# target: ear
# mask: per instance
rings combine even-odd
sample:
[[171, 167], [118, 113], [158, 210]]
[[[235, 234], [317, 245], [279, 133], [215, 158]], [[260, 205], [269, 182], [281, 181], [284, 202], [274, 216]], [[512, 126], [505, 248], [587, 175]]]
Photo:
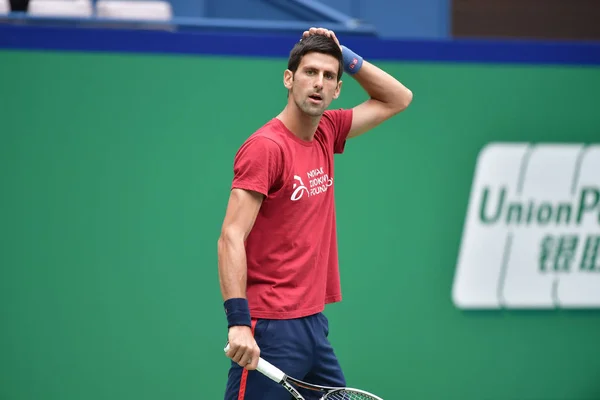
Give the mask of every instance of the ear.
[[283, 82], [285, 87], [289, 90], [292, 88], [293, 82], [293, 73], [291, 70], [287, 69], [284, 72]]
[[333, 98], [336, 99], [339, 97], [341, 91], [342, 83], [344, 83], [340, 80], [338, 83], [338, 84], [335, 91], [334, 92]]

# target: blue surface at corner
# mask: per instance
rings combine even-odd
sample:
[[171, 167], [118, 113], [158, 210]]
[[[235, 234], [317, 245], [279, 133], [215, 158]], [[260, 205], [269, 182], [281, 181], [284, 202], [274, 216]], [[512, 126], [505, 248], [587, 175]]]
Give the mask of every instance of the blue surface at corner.
[[[240, 56], [263, 57], [287, 57], [291, 48], [299, 38], [300, 32], [267, 32], [214, 30], [174, 30], [124, 29], [92, 27], [79, 28], [68, 26], [27, 26], [7, 24], [0, 26], [0, 49], [100, 52], [164, 54]], [[338, 35], [343, 43], [368, 59], [425, 62], [440, 62], [514, 64], [600, 65], [600, 43], [564, 42], [466, 40], [387, 40], [371, 36], [349, 35]]]

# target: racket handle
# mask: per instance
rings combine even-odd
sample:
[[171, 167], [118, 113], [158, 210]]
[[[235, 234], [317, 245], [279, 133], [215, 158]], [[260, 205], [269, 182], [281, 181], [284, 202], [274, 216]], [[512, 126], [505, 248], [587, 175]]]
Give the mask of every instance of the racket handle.
[[282, 383], [285, 378], [284, 372], [267, 361], [262, 358], [259, 358], [257, 369], [261, 373], [274, 381], [278, 383]]
[[[282, 383], [285, 378], [285, 373], [267, 361], [262, 358], [259, 358], [257, 369], [258, 371], [269, 378], [278, 383]], [[226, 354], [229, 349], [229, 345], [228, 343], [224, 350]]]

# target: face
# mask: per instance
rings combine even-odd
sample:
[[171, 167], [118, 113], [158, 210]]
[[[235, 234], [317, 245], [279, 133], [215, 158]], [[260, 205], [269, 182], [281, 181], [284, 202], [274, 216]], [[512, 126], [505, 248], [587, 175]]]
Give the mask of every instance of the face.
[[337, 74], [339, 63], [337, 59], [329, 55], [318, 53], [309, 53], [304, 56], [295, 74], [286, 69], [284, 76], [284, 84], [290, 91], [291, 100], [306, 114], [317, 117], [322, 115], [332, 101], [338, 97], [341, 89], [341, 83], [337, 79]]

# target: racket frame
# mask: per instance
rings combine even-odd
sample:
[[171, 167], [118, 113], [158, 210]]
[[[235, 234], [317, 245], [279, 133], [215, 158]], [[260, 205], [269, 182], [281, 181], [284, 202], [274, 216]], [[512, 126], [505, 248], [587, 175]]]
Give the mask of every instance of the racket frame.
[[[338, 392], [348, 391], [352, 392], [361, 393], [373, 397], [374, 400], [376, 399], [383, 400], [369, 392], [357, 389], [345, 387], [338, 387], [324, 386], [308, 383], [290, 376], [277, 367], [261, 357], [260, 356], [257, 366], [257, 371], [284, 387], [296, 400], [304, 400], [304, 398], [292, 384], [305, 389], [325, 393], [321, 399], [326, 399], [331, 394]], [[229, 343], [223, 351], [227, 352], [229, 348]]]

